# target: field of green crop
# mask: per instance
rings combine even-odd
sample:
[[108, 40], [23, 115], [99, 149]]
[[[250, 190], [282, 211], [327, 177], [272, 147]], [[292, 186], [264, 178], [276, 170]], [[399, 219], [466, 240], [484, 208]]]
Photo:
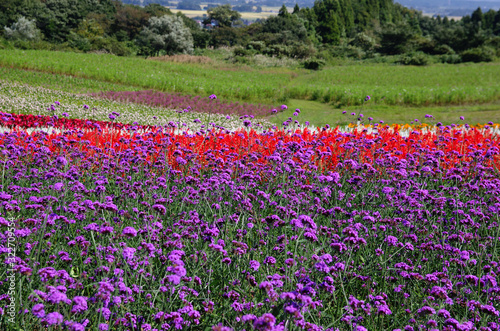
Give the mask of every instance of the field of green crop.
[[391, 105], [425, 106], [436, 105], [452, 105], [495, 102], [500, 101], [500, 63], [485, 64], [435, 65], [422, 67], [387, 65], [388, 64], [337, 66], [304, 75], [300, 75], [287, 87], [287, 94], [288, 98], [317, 100], [323, 102], [330, 102], [339, 106], [361, 105], [366, 95], [370, 95], [372, 103]]
[[101, 81], [131, 85], [148, 89], [206, 96], [216, 94], [220, 97], [235, 100], [269, 102], [283, 95], [283, 88], [295, 75], [292, 71], [276, 69], [256, 70], [239, 70], [233, 67], [223, 68], [205, 65], [150, 61], [135, 57], [120, 57], [104, 54], [87, 54], [30, 50], [0, 50], [0, 65], [24, 69], [30, 69], [59, 74], [64, 74], [84, 78], [89, 78]]

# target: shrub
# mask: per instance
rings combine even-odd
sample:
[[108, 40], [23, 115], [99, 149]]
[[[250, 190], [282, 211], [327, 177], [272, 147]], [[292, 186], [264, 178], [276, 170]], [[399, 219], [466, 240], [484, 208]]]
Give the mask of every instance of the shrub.
[[233, 54], [235, 57], [238, 56], [251, 56], [255, 54], [257, 52], [254, 50], [250, 49], [246, 49], [242, 47], [235, 47], [233, 50]]
[[469, 49], [465, 51], [461, 54], [462, 60], [464, 62], [490, 62], [494, 60], [495, 56], [495, 52], [492, 48], [488, 47], [484, 46], [486, 47], [481, 47]]
[[500, 57], [500, 36], [496, 36], [491, 38], [485, 43], [485, 47], [486, 46], [490, 47], [496, 50], [496, 56], [499, 57]]
[[324, 61], [320, 59], [314, 58], [315, 59], [311, 59], [305, 60], [303, 64], [305, 69], [314, 70], [319, 70], [325, 65], [325, 61]]
[[261, 52], [266, 48], [266, 44], [262, 41], [250, 41], [247, 46], [248, 49], [254, 49], [260, 52]]
[[253, 62], [251, 58], [244, 56], [234, 56], [232, 62], [235, 63], [250, 65]]
[[400, 64], [407, 65], [411, 65], [420, 66], [429, 64], [429, 57], [425, 54], [421, 52], [414, 52], [416, 53], [403, 54], [399, 59], [397, 62]]
[[365, 57], [366, 53], [361, 48], [353, 46], [336, 46], [331, 49], [331, 52], [332, 56], [342, 58], [350, 58], [361, 59]]
[[362, 49], [366, 51], [374, 49], [375, 45], [375, 40], [371, 37], [362, 32], [357, 34], [356, 34], [355, 38], [351, 41], [351, 45]]
[[445, 55], [441, 55], [439, 59], [441, 63], [455, 64], [463, 62], [459, 54], [447, 54]]
[[315, 55], [316, 54], [316, 50], [313, 46], [304, 44], [296, 44], [291, 47], [289, 54], [290, 57], [298, 59], [302, 59], [311, 57]]
[[441, 44], [441, 45], [436, 46], [435, 50], [435, 54], [448, 55], [456, 54], [455, 53], [455, 51], [449, 46], [445, 44]]

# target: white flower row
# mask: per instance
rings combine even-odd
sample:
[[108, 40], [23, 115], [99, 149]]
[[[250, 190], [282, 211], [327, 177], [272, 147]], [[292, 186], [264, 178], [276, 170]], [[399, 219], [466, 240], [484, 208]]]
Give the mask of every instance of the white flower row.
[[[213, 127], [213, 125], [220, 126], [232, 131], [243, 128], [242, 121], [237, 117], [230, 117], [226, 115], [195, 112], [177, 112], [182, 110], [155, 107], [130, 103], [126, 103], [93, 97], [88, 95], [77, 94], [9, 82], [0, 80], [0, 111], [7, 113], [17, 113], [52, 116], [56, 114], [59, 118], [65, 113], [71, 118], [109, 121], [109, 114], [115, 112], [121, 115], [115, 120], [122, 123], [131, 124], [135, 122], [141, 125], [166, 125], [170, 122], [175, 123], [182, 130], [190, 129], [192, 131], [206, 130]], [[257, 121], [264, 127], [270, 127], [271, 123], [266, 120], [260, 119], [254, 121], [253, 128], [257, 127]], [[56, 100], [61, 105], [55, 105]], [[56, 110], [51, 110], [52, 104]]]

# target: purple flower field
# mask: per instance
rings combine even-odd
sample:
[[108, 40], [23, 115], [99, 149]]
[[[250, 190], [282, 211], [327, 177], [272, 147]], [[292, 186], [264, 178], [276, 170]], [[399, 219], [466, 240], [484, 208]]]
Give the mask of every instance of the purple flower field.
[[72, 128], [60, 134], [30, 133], [22, 129], [0, 134], [2, 178], [0, 189], [0, 257], [4, 266], [0, 272], [0, 330], [369, 330], [500, 330], [500, 243], [500, 136], [488, 130], [452, 125], [425, 132], [415, 129], [406, 138], [388, 127], [344, 133], [333, 127], [316, 131], [297, 130], [289, 134], [283, 130], [225, 132], [214, 128], [203, 133], [179, 135], [161, 128], [144, 133], [109, 133]]

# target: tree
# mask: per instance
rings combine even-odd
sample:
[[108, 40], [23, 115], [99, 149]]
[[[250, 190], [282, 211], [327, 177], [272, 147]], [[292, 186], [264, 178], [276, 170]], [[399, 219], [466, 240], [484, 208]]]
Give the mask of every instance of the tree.
[[175, 14], [182, 19], [186, 27], [189, 28], [193, 38], [195, 48], [205, 48], [208, 46], [210, 39], [210, 33], [206, 29], [202, 29], [201, 27], [195, 20], [188, 17], [180, 11]]
[[41, 34], [37, 28], [34, 20], [29, 20], [24, 17], [20, 17], [10, 28], [6, 27], [4, 28], [5, 32], [5, 36], [9, 39], [18, 40], [23, 40], [34, 41], [39, 39]]
[[116, 8], [111, 0], [56, 0], [32, 1], [26, 0], [27, 6], [29, 13], [25, 16], [36, 19], [37, 25], [48, 39], [52, 41], [61, 42], [65, 41], [72, 30], [78, 27], [81, 21], [91, 13], [100, 14], [105, 14], [109, 19], [114, 15]]
[[165, 15], [161, 17], [151, 17], [149, 20], [148, 26], [141, 31], [137, 40], [137, 44], [141, 47], [142, 53], [149, 55], [159, 55], [162, 50], [167, 54], [170, 55], [178, 53], [193, 53], [193, 38], [189, 29], [184, 24], [181, 18], [173, 15]]
[[326, 20], [320, 21], [318, 28], [318, 33], [322, 38], [322, 42], [329, 44], [338, 45], [340, 41], [341, 31], [338, 23], [338, 19], [336, 13], [332, 10], [330, 10], [326, 17]]
[[290, 15], [285, 4], [283, 4], [278, 13], [278, 17], [288, 17]]
[[408, 24], [387, 24], [380, 33], [380, 41], [381, 47], [378, 49], [381, 53], [390, 55], [401, 54], [410, 51], [409, 46], [411, 42], [415, 37], [415, 33], [412, 29]]
[[215, 7], [214, 7], [207, 10], [208, 18], [202, 23], [209, 24], [213, 20], [217, 21], [219, 27], [231, 27], [235, 23], [241, 19], [241, 15], [238, 11], [232, 10], [231, 5], [227, 4]]
[[0, 1], [0, 27], [3, 27], [12, 24], [15, 20], [15, 18], [18, 14], [23, 5], [23, 0], [4, 0]]
[[[113, 32], [120, 37], [119, 39], [127, 40], [125, 39], [133, 40], [139, 33], [143, 27], [143, 26], [147, 25], [150, 15], [139, 6], [129, 5], [125, 5], [118, 8], [112, 28]], [[123, 37], [119, 35], [125, 35]]]
[[170, 9], [167, 8], [157, 3], [150, 3], [144, 7], [144, 11], [150, 15], [153, 16], [160, 17], [167, 14], [172, 14], [170, 10]]

